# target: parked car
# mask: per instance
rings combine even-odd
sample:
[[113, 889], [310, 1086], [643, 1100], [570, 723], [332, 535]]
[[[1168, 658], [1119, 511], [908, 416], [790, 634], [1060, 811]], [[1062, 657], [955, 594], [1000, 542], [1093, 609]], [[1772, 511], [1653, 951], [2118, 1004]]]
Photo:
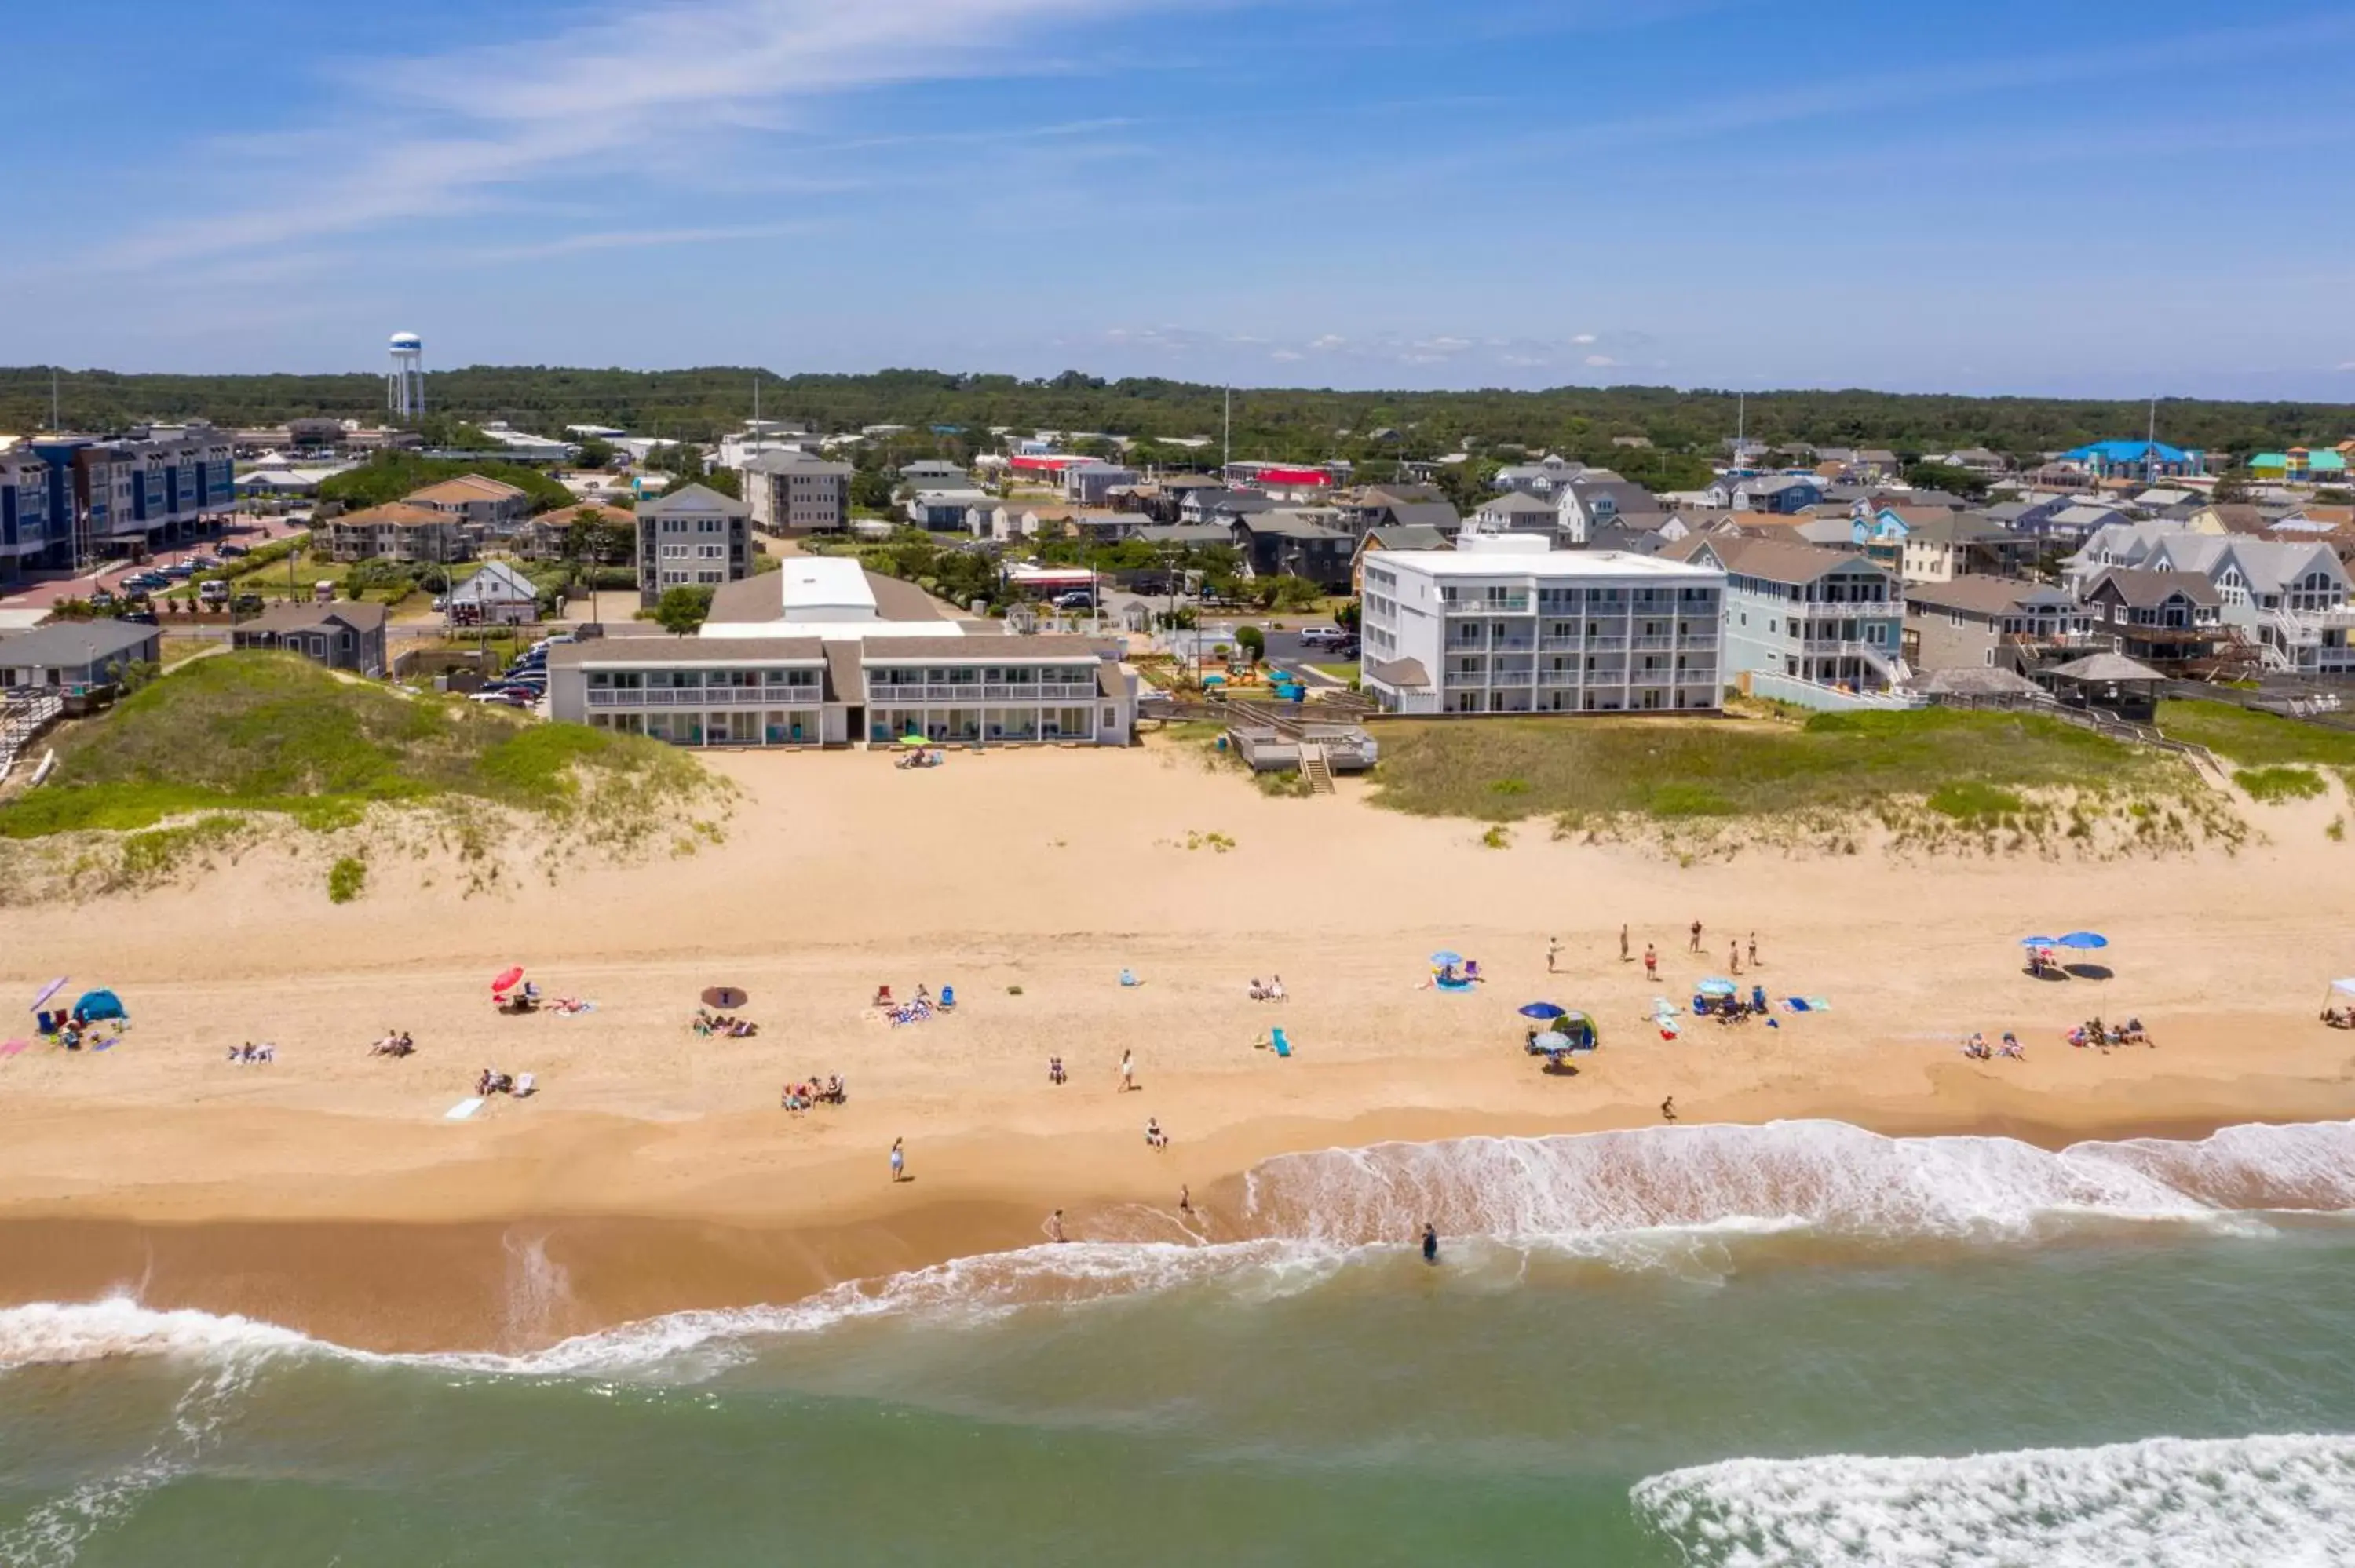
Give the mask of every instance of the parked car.
[[185, 580], [194, 576], [197, 568], [189, 563], [183, 561], [165, 566], [160, 570], [164, 576], [174, 580]]
[[228, 603], [230, 597], [229, 586], [225, 580], [210, 579], [197, 585], [197, 598], [199, 602], [209, 606]]
[[1297, 635], [1304, 647], [1316, 649], [1336, 647], [1348, 640], [1348, 634], [1337, 626], [1311, 626], [1301, 629]]
[[224, 542], [216, 546], [217, 554], [225, 558], [242, 556], [249, 554], [250, 547], [245, 545], [232, 542]]
[[1071, 590], [1054, 597], [1051, 602], [1053, 608], [1063, 611], [1092, 610], [1096, 607], [1092, 594], [1085, 590]]
[[235, 596], [231, 602], [232, 613], [239, 615], [254, 615], [261, 613], [264, 602], [259, 594], [245, 593]]
[[125, 592], [152, 592], [169, 588], [172, 580], [159, 573], [138, 573], [122, 579], [120, 586]]

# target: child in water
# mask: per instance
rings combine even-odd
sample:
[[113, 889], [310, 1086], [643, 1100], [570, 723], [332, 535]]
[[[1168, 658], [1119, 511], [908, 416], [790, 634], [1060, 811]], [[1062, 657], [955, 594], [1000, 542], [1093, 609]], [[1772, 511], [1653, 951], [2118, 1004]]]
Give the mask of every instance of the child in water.
[[1426, 1264], [1436, 1264], [1439, 1245], [1435, 1226], [1428, 1222], [1423, 1229], [1422, 1239], [1422, 1253]]

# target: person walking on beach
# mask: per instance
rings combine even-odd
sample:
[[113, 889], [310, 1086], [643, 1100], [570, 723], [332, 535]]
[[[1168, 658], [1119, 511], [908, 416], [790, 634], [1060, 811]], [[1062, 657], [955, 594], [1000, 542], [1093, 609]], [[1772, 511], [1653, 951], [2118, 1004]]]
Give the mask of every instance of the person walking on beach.
[[1644, 956], [1644, 962], [1647, 981], [1657, 980], [1657, 957], [1655, 946], [1647, 942]]
[[1552, 974], [1557, 972], [1557, 960], [1561, 947], [1558, 938], [1550, 937], [1547, 956], [1548, 973]]
[[1622, 962], [1629, 961], [1631, 958], [1629, 927], [1624, 923], [1619, 937], [1619, 956]]
[[1190, 1216], [1193, 1213], [1190, 1202], [1190, 1185], [1181, 1184], [1181, 1193], [1178, 1207], [1181, 1213]]
[[1135, 1089], [1133, 1052], [1124, 1049], [1119, 1070], [1121, 1092], [1127, 1092]]
[[1063, 1211], [1059, 1208], [1053, 1211], [1043, 1228], [1050, 1240], [1057, 1245], [1068, 1242], [1063, 1221]]
[[1703, 925], [1697, 919], [1691, 924], [1689, 951], [1694, 955], [1700, 955], [1702, 948]]
[[1674, 1107], [1674, 1097], [1669, 1095], [1661, 1103], [1660, 1111], [1664, 1120], [1672, 1123], [1678, 1119]]
[[1436, 1265], [1439, 1246], [1438, 1238], [1434, 1224], [1427, 1222], [1423, 1231], [1421, 1241], [1423, 1256], [1427, 1265]]
[[890, 1180], [895, 1184], [904, 1181], [904, 1139], [896, 1137], [890, 1154]]
[[1754, 969], [1758, 965], [1758, 959], [1756, 936], [1754, 930], [1749, 933], [1747, 943], [1747, 957], [1750, 966]]
[[1731, 974], [1738, 976], [1742, 972], [1740, 950], [1738, 943], [1729, 942], [1729, 966]]

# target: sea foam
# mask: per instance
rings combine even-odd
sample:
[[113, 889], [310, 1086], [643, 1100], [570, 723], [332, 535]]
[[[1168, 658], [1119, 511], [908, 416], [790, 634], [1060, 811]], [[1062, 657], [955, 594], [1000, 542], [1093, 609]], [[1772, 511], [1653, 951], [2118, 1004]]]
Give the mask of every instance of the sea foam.
[[[2056, 1152], [2000, 1137], [1890, 1138], [1829, 1120], [1757, 1125], [1701, 1125], [1529, 1139], [1480, 1138], [1307, 1152], [1269, 1160], [1248, 1175], [1238, 1240], [1143, 1239], [1045, 1245], [957, 1259], [882, 1279], [850, 1282], [790, 1304], [677, 1312], [577, 1337], [538, 1351], [377, 1358], [493, 1374], [592, 1375], [633, 1372], [690, 1379], [747, 1355], [753, 1341], [892, 1315], [973, 1320], [1035, 1306], [1077, 1306], [1189, 1287], [1217, 1286], [1247, 1301], [1312, 1288], [1355, 1263], [1392, 1255], [1431, 1222], [1476, 1262], [1484, 1238], [1508, 1249], [1547, 1249], [1644, 1269], [1700, 1255], [1717, 1261], [1749, 1237], [1806, 1233], [1859, 1244], [2025, 1242], [2084, 1224], [2160, 1223], [2262, 1233], [2265, 1213], [2355, 1211], [2355, 1123], [2232, 1127], [2195, 1143], [2149, 1139], [2081, 1143]], [[128, 1299], [0, 1308], [0, 1366], [116, 1356], [315, 1352], [361, 1356], [271, 1324], [190, 1310], [155, 1310]], [[522, 1246], [512, 1259], [517, 1330], [543, 1319], [564, 1286], [538, 1246]], [[1163, 1215], [1143, 1233], [1183, 1236]]]
[[1688, 1568], [1821, 1568], [1841, 1564], [1936, 1564], [1947, 1568], [2318, 1568], [2355, 1562], [2355, 1437], [2271, 1435], [2220, 1441], [2163, 1438], [2095, 1448], [2003, 1452], [1955, 1458], [1826, 1457], [1787, 1460], [1744, 1458], [1671, 1472], [1638, 1482], [1631, 1493], [1637, 1514], [1678, 1549]]

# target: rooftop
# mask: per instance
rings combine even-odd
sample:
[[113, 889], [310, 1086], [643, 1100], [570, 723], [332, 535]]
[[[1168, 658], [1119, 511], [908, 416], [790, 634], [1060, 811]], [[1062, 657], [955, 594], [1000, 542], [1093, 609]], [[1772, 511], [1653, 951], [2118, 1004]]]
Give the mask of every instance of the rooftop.
[[1381, 553], [1380, 563], [1384, 567], [1402, 567], [1437, 577], [1544, 577], [1562, 579], [1639, 577], [1673, 580], [1713, 578], [1716, 572], [1683, 562], [1612, 551], [1561, 551], [1502, 554], [1436, 550], [1389, 550]]

